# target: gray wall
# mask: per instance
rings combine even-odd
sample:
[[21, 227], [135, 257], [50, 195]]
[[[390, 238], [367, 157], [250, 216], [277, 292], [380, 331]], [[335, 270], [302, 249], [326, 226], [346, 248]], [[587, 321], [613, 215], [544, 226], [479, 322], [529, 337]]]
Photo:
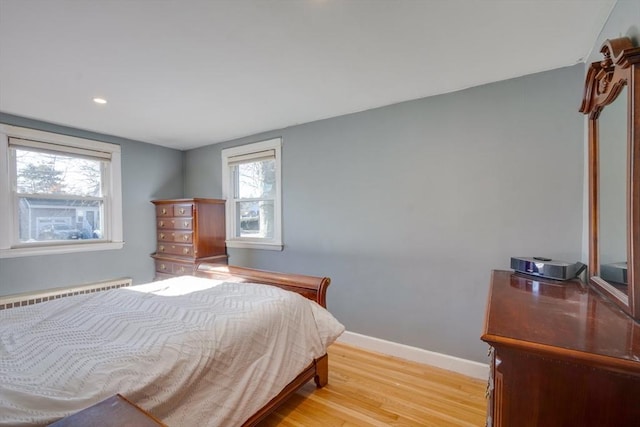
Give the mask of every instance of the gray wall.
[[149, 256], [155, 249], [155, 212], [150, 200], [157, 198], [179, 197], [183, 194], [182, 152], [139, 142], [59, 126], [0, 113], [0, 122], [8, 124], [118, 144], [122, 151], [123, 223], [125, 244], [123, 249], [62, 255], [34, 256], [16, 258], [0, 259], [0, 295], [5, 295], [55, 287], [82, 284], [125, 276], [133, 277], [135, 283], [147, 282], [153, 278], [153, 261]]
[[350, 331], [486, 363], [486, 346], [480, 340], [491, 269], [509, 267], [509, 256], [547, 256], [569, 261], [580, 260], [582, 223], [583, 119], [578, 110], [582, 94], [584, 66], [571, 67], [302, 125], [189, 151], [185, 155], [185, 196], [221, 197], [220, 149], [282, 135], [283, 139], [283, 251], [230, 250], [230, 263], [257, 268], [330, 276], [332, 280], [328, 295], [328, 307]]
[[600, 52], [600, 49], [605, 40], [622, 37], [630, 37], [636, 46], [640, 46], [640, 0], [618, 0], [602, 30], [598, 37], [594, 43], [592, 50], [586, 62], [587, 66], [592, 62], [601, 60], [602, 56]]

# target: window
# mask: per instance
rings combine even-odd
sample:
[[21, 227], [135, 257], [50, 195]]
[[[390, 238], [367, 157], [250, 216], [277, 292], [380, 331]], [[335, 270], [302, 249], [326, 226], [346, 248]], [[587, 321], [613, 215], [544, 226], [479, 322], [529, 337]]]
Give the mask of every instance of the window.
[[223, 191], [226, 201], [227, 247], [282, 250], [281, 229], [281, 175], [280, 166], [281, 138], [269, 140], [247, 145], [222, 150], [223, 181]]
[[5, 171], [0, 187], [0, 257], [5, 258], [11, 257], [122, 248], [123, 244], [122, 235], [121, 181], [120, 170], [120, 146], [101, 142], [0, 124], [0, 170]]

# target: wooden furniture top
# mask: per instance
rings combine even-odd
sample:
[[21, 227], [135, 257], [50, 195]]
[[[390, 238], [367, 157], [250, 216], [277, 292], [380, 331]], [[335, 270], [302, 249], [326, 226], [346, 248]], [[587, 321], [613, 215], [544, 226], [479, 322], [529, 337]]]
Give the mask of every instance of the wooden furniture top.
[[140, 408], [120, 394], [115, 395], [81, 411], [64, 418], [50, 425], [50, 427], [128, 427], [161, 427], [166, 425], [152, 415]]
[[220, 204], [225, 204], [225, 200], [221, 199], [196, 198], [180, 198], [178, 199], [164, 199], [152, 200], [151, 203], [158, 205], [166, 204], [187, 203], [193, 203], [197, 202], [197, 203]]
[[535, 278], [507, 271], [494, 271], [485, 320], [485, 327], [482, 339], [492, 345], [502, 345], [567, 360], [576, 361], [601, 368], [640, 375], [640, 325], [614, 304], [578, 280], [562, 282]]

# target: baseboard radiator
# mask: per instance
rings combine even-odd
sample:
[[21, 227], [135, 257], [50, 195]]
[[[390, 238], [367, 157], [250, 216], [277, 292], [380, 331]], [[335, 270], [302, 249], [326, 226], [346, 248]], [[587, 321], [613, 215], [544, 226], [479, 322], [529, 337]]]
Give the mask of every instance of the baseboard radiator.
[[92, 293], [131, 286], [133, 282], [131, 278], [124, 277], [116, 279], [77, 286], [56, 288], [26, 293], [4, 296], [0, 297], [0, 310], [8, 309], [18, 307], [31, 305], [51, 300], [77, 295]]

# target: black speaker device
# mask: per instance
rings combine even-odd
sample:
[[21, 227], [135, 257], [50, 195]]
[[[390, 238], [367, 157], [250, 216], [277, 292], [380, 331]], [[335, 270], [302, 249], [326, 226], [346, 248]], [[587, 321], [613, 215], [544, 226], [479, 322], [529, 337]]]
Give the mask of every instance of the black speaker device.
[[517, 272], [538, 277], [564, 281], [572, 279], [578, 276], [587, 266], [579, 262], [571, 263], [555, 260], [545, 257], [511, 257], [511, 268]]
[[600, 277], [603, 279], [608, 281], [627, 285], [628, 283], [627, 274], [628, 276], [627, 262], [619, 262], [617, 263], [604, 264], [600, 266]]

